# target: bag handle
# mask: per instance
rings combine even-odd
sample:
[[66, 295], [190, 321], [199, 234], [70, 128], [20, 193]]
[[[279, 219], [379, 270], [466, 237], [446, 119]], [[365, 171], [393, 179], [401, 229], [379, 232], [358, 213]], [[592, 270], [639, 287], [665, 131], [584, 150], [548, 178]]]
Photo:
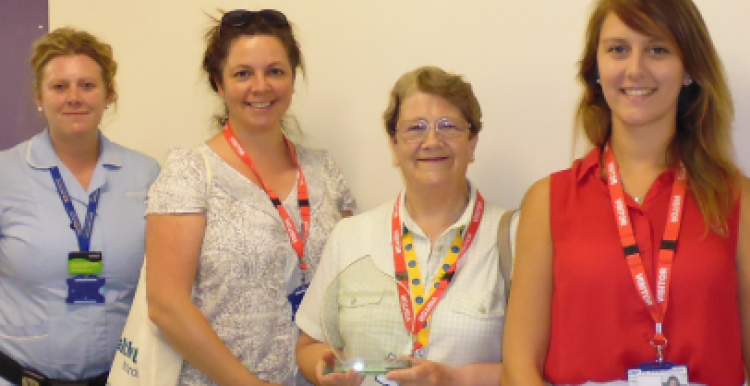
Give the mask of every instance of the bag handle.
[[207, 182], [206, 187], [206, 200], [208, 200], [212, 179], [212, 172], [209, 157], [205, 146], [199, 146], [198, 149], [202, 156], [204, 160], [206, 171], [206, 178]]
[[501, 217], [498, 229], [498, 236], [497, 243], [499, 252], [500, 264], [500, 272], [504, 282], [506, 301], [506, 305], [509, 298], [509, 292], [511, 280], [512, 264], [512, 257], [511, 224], [514, 217], [518, 212], [518, 209], [506, 211]]

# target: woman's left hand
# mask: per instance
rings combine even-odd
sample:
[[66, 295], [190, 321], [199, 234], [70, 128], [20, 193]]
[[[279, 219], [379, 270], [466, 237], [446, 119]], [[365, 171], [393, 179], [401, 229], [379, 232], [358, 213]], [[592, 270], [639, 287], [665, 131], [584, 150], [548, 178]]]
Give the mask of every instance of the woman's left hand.
[[410, 385], [419, 386], [423, 385], [428, 386], [455, 385], [454, 373], [454, 369], [446, 365], [426, 360], [413, 358], [409, 358], [412, 362], [412, 367], [408, 369], [396, 370], [390, 372], [386, 375], [386, 379], [397, 382], [401, 386], [406, 386]]

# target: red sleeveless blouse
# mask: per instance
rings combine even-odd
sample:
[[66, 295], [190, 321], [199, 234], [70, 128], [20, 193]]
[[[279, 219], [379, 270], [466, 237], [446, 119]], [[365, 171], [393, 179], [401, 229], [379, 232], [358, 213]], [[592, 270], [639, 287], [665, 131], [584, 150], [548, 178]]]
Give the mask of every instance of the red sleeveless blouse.
[[[626, 370], [655, 359], [655, 349], [649, 344], [654, 332], [654, 323], [646, 307], [636, 291], [625, 260], [606, 183], [601, 177], [601, 149], [594, 149], [585, 158], [577, 160], [570, 169], [551, 175], [551, 229], [554, 248], [554, 287], [549, 350], [545, 365], [545, 378], [552, 383], [576, 384], [588, 381], [604, 382], [627, 379]], [[711, 385], [742, 385], [744, 381], [738, 301], [738, 280], [736, 264], [736, 251], [739, 221], [739, 201], [734, 205], [729, 220], [729, 237], [722, 237], [707, 229], [694, 198], [688, 191], [673, 267], [669, 304], [663, 328], [668, 341], [664, 354], [665, 360], [688, 366], [690, 381]], [[655, 288], [655, 273], [660, 243], [664, 230], [674, 174], [668, 171], [657, 178], [640, 206], [626, 193], [626, 203], [650, 285]]]

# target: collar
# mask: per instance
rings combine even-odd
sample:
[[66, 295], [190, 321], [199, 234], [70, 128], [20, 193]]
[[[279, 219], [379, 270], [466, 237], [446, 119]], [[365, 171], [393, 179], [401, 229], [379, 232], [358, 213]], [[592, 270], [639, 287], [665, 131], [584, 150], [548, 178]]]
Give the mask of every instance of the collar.
[[594, 147], [586, 156], [579, 161], [581, 162], [577, 165], [575, 177], [579, 183], [583, 178], [592, 173], [595, 176], [600, 176], [601, 172], [601, 166], [602, 153], [603, 149], [599, 147]]
[[[30, 167], [37, 169], [50, 169], [54, 167], [62, 168], [63, 166], [52, 145], [48, 127], [43, 132], [38, 134], [29, 141], [26, 159]], [[123, 153], [122, 149], [116, 146], [110, 141], [99, 131], [100, 156], [97, 164], [100, 165], [113, 168], [120, 168], [122, 164]]]
[[[443, 235], [448, 232], [454, 229], [467, 228], [470, 222], [477, 195], [477, 190], [469, 180], [470, 196], [469, 201], [460, 218], [443, 232]], [[400, 193], [399, 213], [403, 224], [416, 235], [427, 239], [426, 235], [418, 225], [412, 218], [408, 212], [405, 200], [407, 192], [405, 187]]]
[[[601, 177], [603, 168], [602, 160], [603, 156], [603, 148], [597, 147], [589, 152], [585, 157], [576, 161], [572, 169], [578, 184], [583, 184], [588, 178], [592, 178], [596, 181], [601, 182], [601, 187], [607, 189], [607, 181]], [[673, 169], [667, 169], [657, 177], [647, 195], [651, 195], [651, 189], [660, 192], [656, 194], [670, 194], [672, 185], [674, 178]], [[630, 206], [639, 206], [633, 205], [635, 201], [631, 199], [625, 201]], [[631, 196], [626, 194], [627, 198]]]

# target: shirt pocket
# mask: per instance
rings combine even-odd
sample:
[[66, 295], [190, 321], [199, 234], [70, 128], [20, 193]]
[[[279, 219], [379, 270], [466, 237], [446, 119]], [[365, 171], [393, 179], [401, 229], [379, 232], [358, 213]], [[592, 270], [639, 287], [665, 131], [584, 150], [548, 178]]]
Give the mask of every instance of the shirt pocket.
[[492, 319], [503, 318], [505, 315], [505, 303], [501, 301], [492, 293], [482, 293], [478, 294], [458, 294], [449, 300], [449, 308], [452, 313], [479, 319]]
[[42, 368], [49, 362], [48, 354], [50, 350], [50, 326], [48, 320], [43, 320], [36, 324], [0, 324], [0, 350], [6, 355], [17, 361], [21, 360], [33, 367]]
[[398, 304], [398, 295], [394, 283], [393, 288], [349, 291], [341, 289], [339, 293], [338, 304], [338, 318], [327, 316], [324, 312], [321, 325], [326, 338], [333, 346], [343, 348], [344, 357], [357, 357], [369, 359], [382, 359], [390, 354], [399, 355], [405, 347], [412, 341], [404, 324]]
[[7, 340], [23, 340], [25, 341], [46, 338], [49, 334], [49, 324], [45, 319], [38, 324], [29, 324], [27, 323], [18, 325], [12, 324], [0, 324], [0, 339]]
[[434, 319], [430, 332], [430, 345], [434, 345], [436, 350], [446, 350], [458, 356], [453, 364], [457, 366], [471, 363], [496, 362], [500, 360], [501, 356], [502, 334], [505, 321], [505, 305], [491, 291], [481, 292], [472, 292], [454, 293], [446, 305], [448, 309], [440, 313], [441, 317]]
[[382, 304], [386, 296], [385, 291], [375, 290], [350, 290], [345, 288], [340, 291], [339, 298], [339, 306], [344, 309], [349, 308], [355, 309]]
[[[375, 289], [371, 290], [359, 288], [355, 289], [347, 288], [340, 288], [338, 295], [338, 301], [334, 302], [333, 299], [328, 299], [321, 315], [321, 320], [324, 331], [331, 339], [335, 338], [346, 340], [345, 335], [350, 334], [357, 334], [358, 327], [375, 326], [386, 322], [382, 319], [387, 313], [387, 296], [381, 291]], [[341, 336], [336, 337], [336, 330], [340, 331]], [[330, 307], [330, 303], [335, 303], [335, 307]]]

